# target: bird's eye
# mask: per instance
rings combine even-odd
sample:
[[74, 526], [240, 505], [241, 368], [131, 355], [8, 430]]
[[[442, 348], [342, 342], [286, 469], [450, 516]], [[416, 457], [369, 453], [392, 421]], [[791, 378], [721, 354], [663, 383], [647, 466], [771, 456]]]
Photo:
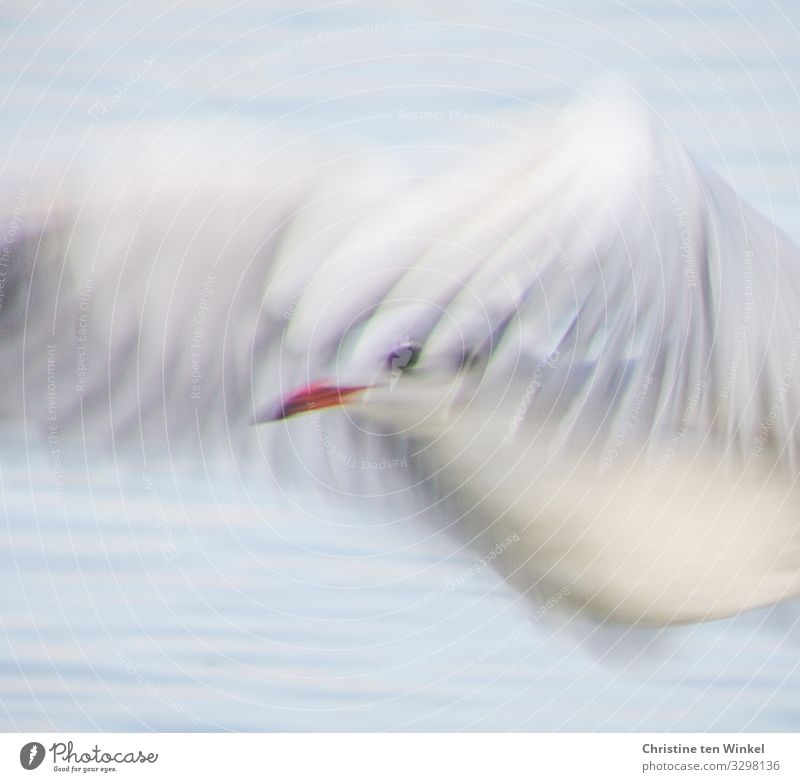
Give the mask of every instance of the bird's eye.
[[421, 351], [421, 346], [411, 342], [406, 343], [404, 342], [392, 350], [387, 357], [387, 364], [389, 369], [393, 371], [402, 371], [413, 368], [419, 358]]

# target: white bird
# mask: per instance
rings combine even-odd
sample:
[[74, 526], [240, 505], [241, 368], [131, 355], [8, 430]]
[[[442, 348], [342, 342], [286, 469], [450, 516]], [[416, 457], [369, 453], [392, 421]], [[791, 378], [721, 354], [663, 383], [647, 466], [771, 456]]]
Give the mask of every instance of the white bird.
[[144, 164], [132, 157], [134, 173], [62, 178], [55, 198], [10, 187], [3, 281], [0, 317], [13, 337], [0, 345], [4, 431], [37, 432], [60, 466], [95, 449], [144, 459], [226, 455], [239, 467], [270, 470], [285, 489], [324, 485], [325, 497], [352, 500], [386, 518], [418, 517], [460, 531], [525, 593], [548, 584], [594, 615], [632, 623], [665, 624], [719, 617], [800, 592], [796, 437], [800, 392], [792, 378], [800, 347], [800, 253], [778, 230], [690, 156], [635, 102], [605, 98], [560, 114], [536, 139], [467, 154], [453, 171], [396, 171], [371, 154], [323, 161], [277, 153], [258, 161], [226, 161], [211, 177], [188, 154]]
[[[800, 346], [800, 252], [711, 172], [698, 164], [637, 105], [612, 101], [563, 114], [538, 146], [490, 154], [451, 180], [437, 180], [387, 211], [378, 229], [373, 222], [348, 237], [345, 251], [303, 290], [283, 345], [291, 361], [302, 355], [308, 382], [259, 414], [261, 422], [344, 405], [349, 410], [362, 444], [393, 432], [411, 440], [408, 462], [420, 466], [409, 485], [417, 492], [433, 481], [435, 496], [456, 498], [455, 509], [430, 506], [459, 520], [469, 538], [492, 552], [513, 539], [496, 561], [523, 592], [548, 583], [550, 593], [566, 588], [572, 605], [613, 621], [659, 625], [722, 617], [800, 592], [800, 496], [795, 488], [800, 392], [793, 376]], [[382, 475], [387, 504], [396, 500], [397, 487]], [[377, 452], [404, 453], [393, 437]]]

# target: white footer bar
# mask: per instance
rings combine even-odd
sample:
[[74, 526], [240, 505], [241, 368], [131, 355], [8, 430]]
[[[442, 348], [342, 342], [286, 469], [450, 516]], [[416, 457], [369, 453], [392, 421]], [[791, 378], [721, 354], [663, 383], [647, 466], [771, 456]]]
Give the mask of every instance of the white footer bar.
[[702, 780], [800, 780], [800, 743], [796, 734], [197, 734], [110, 733], [109, 734], [0, 734], [0, 780], [72, 779], [165, 780], [258, 780], [348, 782], [499, 782], [523, 780]]

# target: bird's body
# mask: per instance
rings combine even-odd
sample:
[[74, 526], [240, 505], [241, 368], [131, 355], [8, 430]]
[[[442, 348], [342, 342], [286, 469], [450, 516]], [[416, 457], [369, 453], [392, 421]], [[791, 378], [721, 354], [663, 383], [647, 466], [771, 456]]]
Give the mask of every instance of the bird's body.
[[[238, 467], [272, 472], [282, 487], [311, 487], [394, 520], [416, 517], [462, 528], [476, 546], [518, 535], [499, 563], [523, 592], [548, 579], [594, 613], [630, 622], [665, 623], [715, 617], [786, 597], [800, 590], [797, 503], [790, 489], [799, 465], [794, 425], [800, 410], [800, 390], [792, 379], [800, 347], [800, 253], [772, 225], [698, 164], [637, 104], [609, 100], [562, 114], [533, 141], [466, 155], [458, 170], [426, 176], [376, 168], [372, 157], [316, 165], [279, 159], [241, 177], [137, 176], [109, 187], [96, 179], [58, 199], [65, 207], [29, 215], [10, 245], [11, 272], [0, 320], [15, 336], [3, 343], [3, 416], [65, 449], [70, 439], [108, 453], [165, 454], [172, 459], [224, 452]], [[334, 389], [379, 388], [351, 412], [322, 413], [338, 401]], [[312, 415], [294, 417], [302, 398]], [[285, 406], [297, 386], [307, 395]], [[386, 427], [412, 430], [406, 436], [387, 434]], [[253, 428], [252, 418], [282, 420]], [[386, 460], [397, 469], [367, 469]]]

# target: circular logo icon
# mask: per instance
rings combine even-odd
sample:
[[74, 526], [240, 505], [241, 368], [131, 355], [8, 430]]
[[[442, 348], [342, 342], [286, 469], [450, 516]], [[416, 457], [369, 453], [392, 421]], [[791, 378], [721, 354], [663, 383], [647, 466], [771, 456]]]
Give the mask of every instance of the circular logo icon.
[[20, 762], [23, 768], [27, 770], [32, 770], [37, 768], [43, 762], [45, 755], [45, 748], [40, 742], [29, 742], [23, 746], [20, 752]]

